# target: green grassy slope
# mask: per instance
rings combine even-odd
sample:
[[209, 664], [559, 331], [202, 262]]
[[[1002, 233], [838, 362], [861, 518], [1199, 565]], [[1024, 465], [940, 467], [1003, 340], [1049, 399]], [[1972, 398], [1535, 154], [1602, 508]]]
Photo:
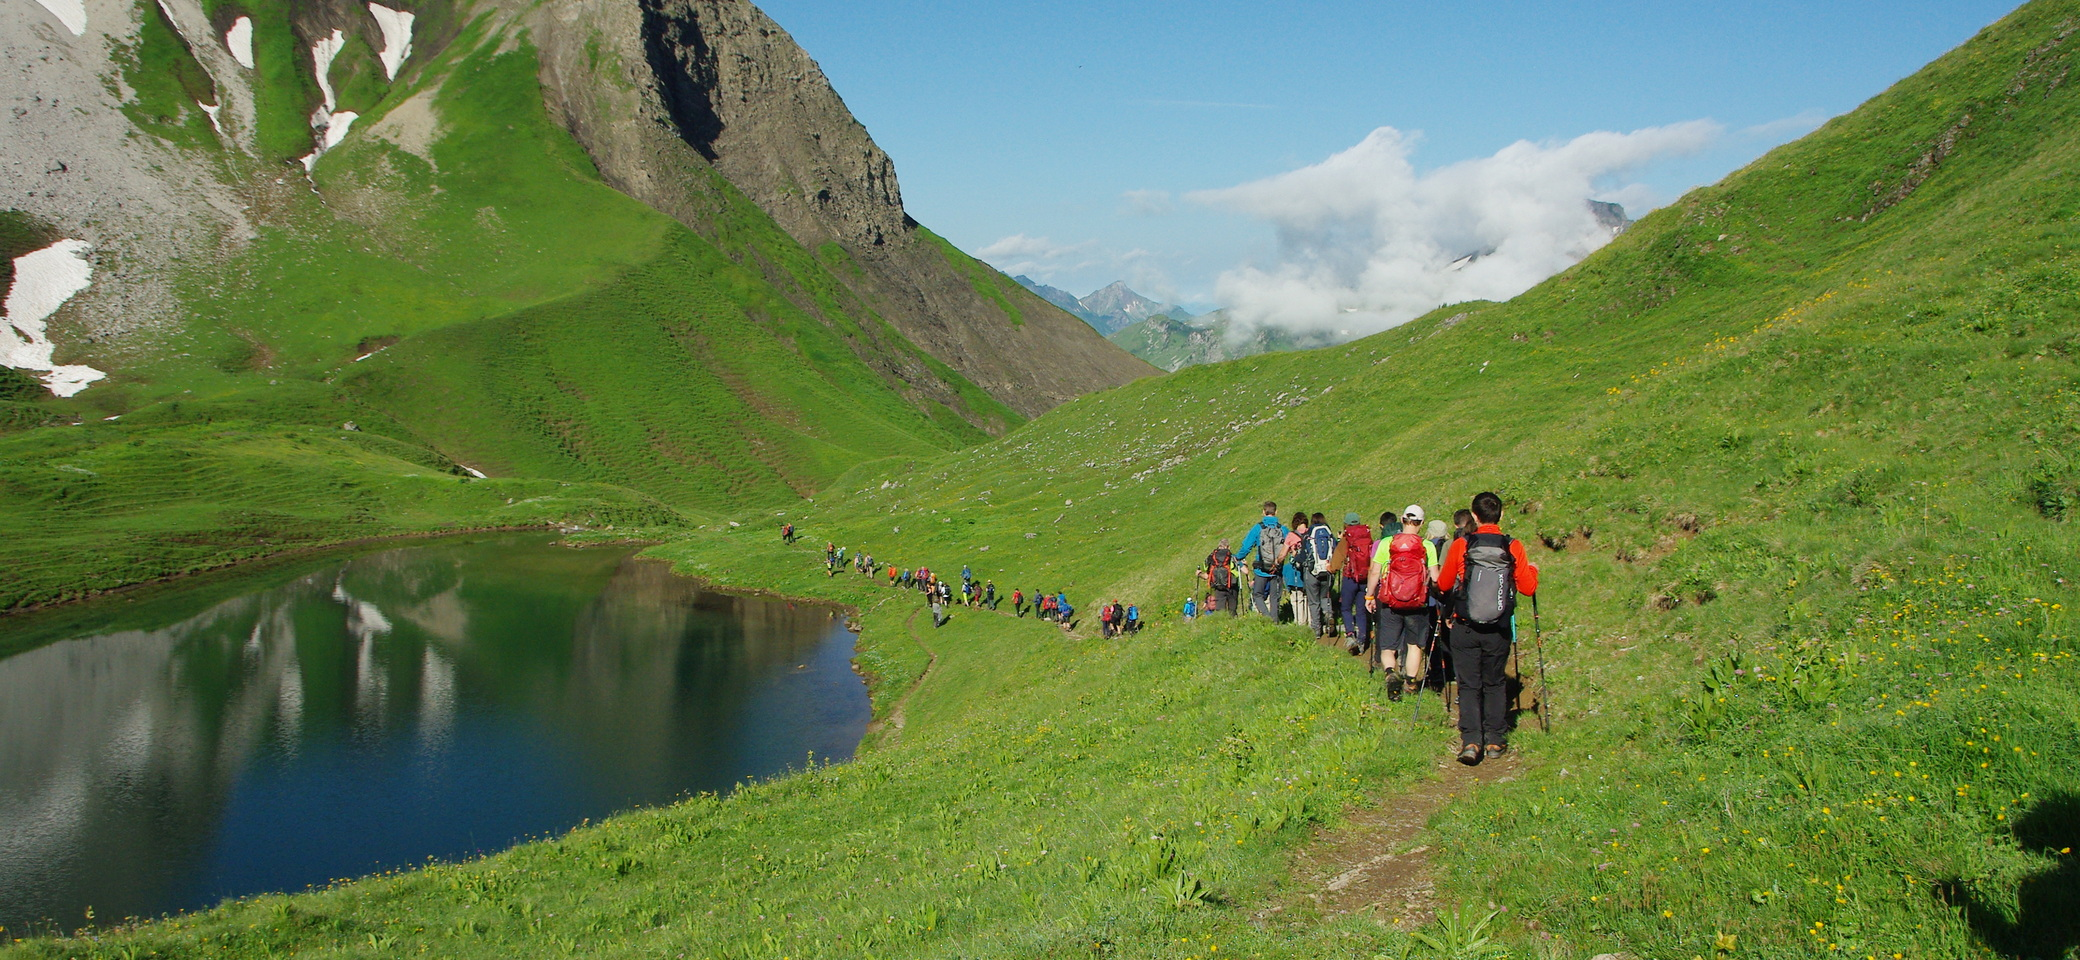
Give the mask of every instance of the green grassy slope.
[[[1241, 535], [1256, 502], [1371, 515], [1417, 501], [1439, 513], [1495, 487], [1544, 572], [1544, 644], [1554, 684], [1555, 733], [1519, 732], [1524, 773], [1431, 822], [1445, 901], [1506, 907], [1494, 930], [1522, 956], [2056, 956], [2074, 945], [2071, 814], [2080, 791], [2073, 568], [2080, 286], [2072, 270], [2080, 93], [2063, 82], [2077, 3], [2034, 3], [1847, 117], [1639, 223], [1600, 254], [1510, 303], [1455, 308], [1348, 346], [1199, 367], [1077, 401], [986, 447], [845, 474], [797, 520], [806, 532], [909, 565], [972, 566], [1002, 587], [1063, 588], [1085, 609], [1113, 594], [1167, 609], [1214, 538]], [[1285, 857], [1346, 801], [1404, 789], [1453, 736], [1384, 706], [1362, 672], [1289, 629], [1248, 622], [1159, 623], [1140, 639], [1104, 645], [981, 614], [912, 640], [913, 598], [819, 573], [813, 549], [781, 550], [766, 515], [735, 533], [688, 532], [656, 551], [709, 578], [860, 604], [882, 712], [931, 664], [899, 735], [851, 765], [623, 819], [511, 854], [148, 926], [104, 942], [36, 940], [22, 955], [153, 949], [166, 956], [418, 952], [459, 955], [960, 956], [1392, 956], [1435, 953], [1370, 921], [1314, 917], [1285, 880]]]

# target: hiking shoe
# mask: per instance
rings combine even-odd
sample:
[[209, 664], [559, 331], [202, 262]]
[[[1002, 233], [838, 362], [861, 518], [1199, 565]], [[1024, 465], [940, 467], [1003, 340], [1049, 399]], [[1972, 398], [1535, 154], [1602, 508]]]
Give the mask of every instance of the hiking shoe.
[[1471, 766], [1479, 763], [1482, 757], [1482, 751], [1479, 745], [1468, 743], [1463, 745], [1457, 755], [1458, 761], [1465, 765]]
[[1362, 651], [1362, 647], [1357, 644], [1346, 644], [1347, 653], [1352, 656], [1358, 656]]
[[1491, 759], [1499, 758], [1507, 752], [1508, 748], [1506, 744], [1487, 744], [1484, 751], [1486, 758]]
[[1388, 697], [1391, 702], [1400, 702], [1403, 696], [1404, 684], [1403, 678], [1398, 673], [1390, 673], [1386, 682]]

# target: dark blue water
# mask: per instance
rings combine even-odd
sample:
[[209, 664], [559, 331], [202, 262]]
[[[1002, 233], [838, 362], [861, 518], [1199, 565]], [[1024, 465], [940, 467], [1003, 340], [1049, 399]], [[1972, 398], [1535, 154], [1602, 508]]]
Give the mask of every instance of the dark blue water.
[[[61, 639], [0, 660], [0, 926], [81, 925], [90, 906], [99, 922], [208, 906], [228, 896], [290, 890], [396, 867], [490, 852], [617, 812], [775, 775], [805, 763], [849, 759], [870, 717], [866, 690], [850, 664], [855, 639], [835, 609], [707, 592], [622, 548], [569, 549], [540, 534], [433, 543], [321, 562], [236, 584], [107, 601], [65, 611]], [[1, 647], [51, 629], [48, 619], [0, 620]]]

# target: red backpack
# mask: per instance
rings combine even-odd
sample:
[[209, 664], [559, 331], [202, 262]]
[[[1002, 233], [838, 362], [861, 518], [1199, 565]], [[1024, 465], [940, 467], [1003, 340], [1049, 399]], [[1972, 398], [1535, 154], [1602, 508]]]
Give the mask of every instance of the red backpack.
[[1427, 605], [1428, 595], [1427, 559], [1423, 541], [1418, 535], [1403, 533], [1395, 535], [1389, 543], [1389, 563], [1380, 584], [1377, 599], [1390, 609], [1401, 610], [1421, 609]]
[[1346, 553], [1342, 573], [1346, 579], [1361, 583], [1368, 579], [1374, 544], [1370, 525], [1356, 524], [1345, 527], [1344, 540]]

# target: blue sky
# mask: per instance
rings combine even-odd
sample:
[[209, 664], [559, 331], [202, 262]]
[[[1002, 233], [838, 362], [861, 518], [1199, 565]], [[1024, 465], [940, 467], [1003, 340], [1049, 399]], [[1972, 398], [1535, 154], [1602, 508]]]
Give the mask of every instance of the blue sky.
[[[1568, 2], [1290, 3], [1237, 2], [984, 4], [938, 0], [763, 0], [761, 5], [816, 58], [855, 114], [894, 159], [910, 214], [963, 248], [1081, 294], [1116, 278], [1199, 307], [1235, 298], [1235, 271], [1260, 266], [1263, 276], [1322, 253], [1286, 213], [1294, 190], [1330, 190], [1359, 178], [1305, 174], [1274, 192], [1213, 193], [1318, 165], [1390, 126], [1402, 136], [1374, 146], [1372, 162], [1413, 170], [1405, 189], [1425, 198], [1424, 174], [1489, 157], [1520, 140], [1551, 148], [1583, 135], [1713, 121], [1609, 168], [1589, 169], [1597, 193], [1628, 200], [1631, 208], [1667, 202], [1864, 101], [2010, 11], [2007, 0], [1665, 3]], [[1353, 274], [1335, 282], [1347, 304], [1363, 285]], [[1366, 218], [1407, 198], [1397, 193], [1364, 207]], [[1372, 224], [1358, 246], [1388, 246]], [[1438, 218], [1462, 207], [1431, 203]]]

